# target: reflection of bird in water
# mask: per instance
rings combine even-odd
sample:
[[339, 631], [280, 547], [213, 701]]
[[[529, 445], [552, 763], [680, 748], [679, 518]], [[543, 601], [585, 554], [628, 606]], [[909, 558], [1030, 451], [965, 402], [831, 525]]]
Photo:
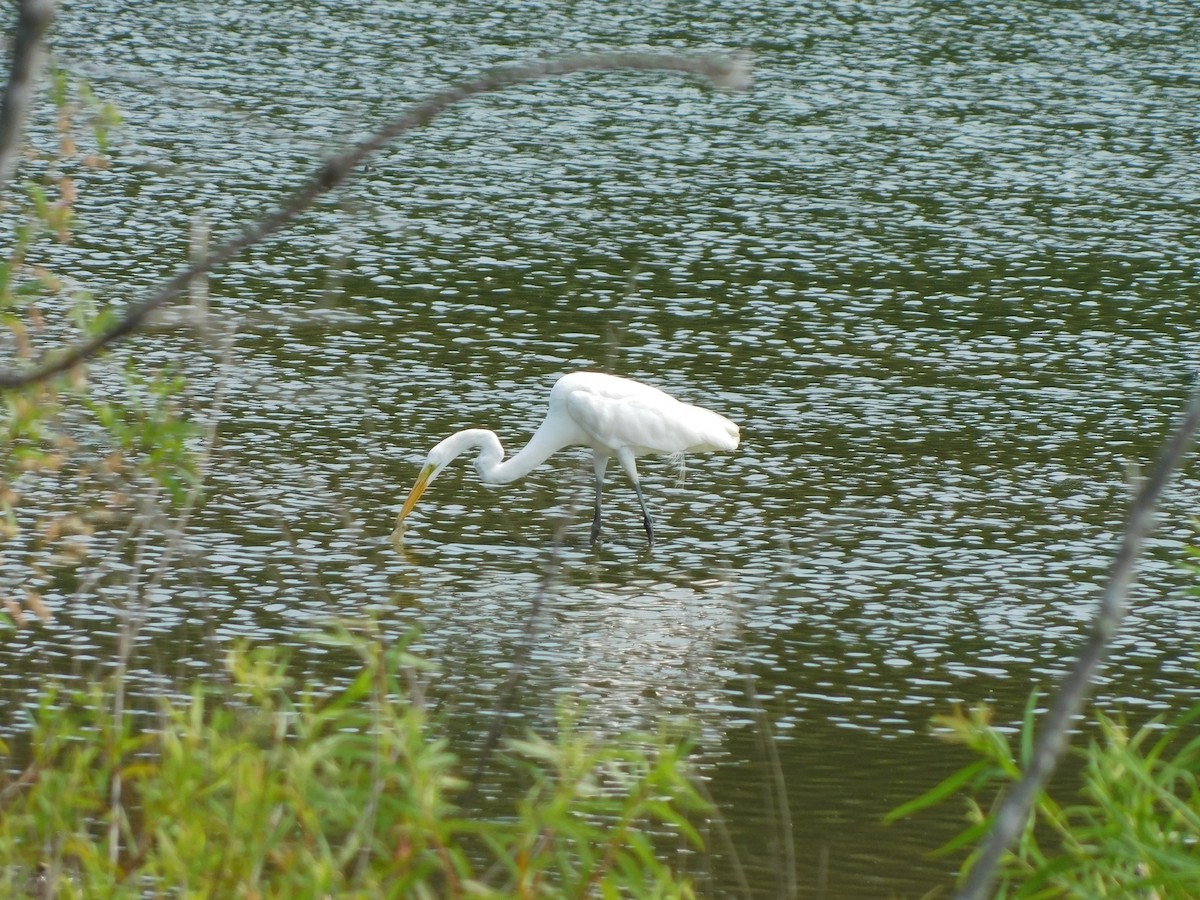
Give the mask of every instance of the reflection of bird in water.
[[505, 462], [503, 446], [494, 432], [484, 429], [469, 429], [455, 433], [432, 448], [401, 510], [391, 540], [399, 541], [405, 529], [405, 520], [427, 487], [450, 461], [472, 449], [480, 450], [474, 466], [485, 483], [506, 484], [524, 476], [556, 452], [568, 446], [584, 446], [593, 449], [596, 490], [591, 542], [596, 543], [601, 527], [601, 493], [608, 461], [615, 457], [632, 482], [640, 504], [650, 546], [654, 545], [653, 525], [639, 483], [636, 456], [736, 449], [739, 442], [739, 427], [719, 414], [682, 402], [653, 387], [621, 377], [591, 372], [576, 372], [562, 376], [551, 390], [546, 417], [524, 448]]

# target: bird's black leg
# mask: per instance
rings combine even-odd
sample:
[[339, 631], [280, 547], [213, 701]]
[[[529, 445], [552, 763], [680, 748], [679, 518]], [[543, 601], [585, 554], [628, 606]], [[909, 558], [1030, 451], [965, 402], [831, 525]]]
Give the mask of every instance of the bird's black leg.
[[595, 482], [595, 495], [594, 514], [589, 545], [594, 546], [598, 539], [600, 533], [602, 521], [602, 490], [605, 473], [609, 458], [597, 452], [594, 456]]
[[633, 483], [643, 514], [643, 521], [648, 539], [648, 546], [652, 548], [654, 544], [653, 522], [646, 505], [644, 497], [639, 483], [636, 479]]
[[631, 449], [624, 447], [617, 451], [617, 458], [632, 483], [638, 498], [643, 515], [643, 521], [650, 547], [653, 547], [654, 539], [652, 518], [649, 513], [640, 484], [640, 480], [637, 472], [635, 457]]

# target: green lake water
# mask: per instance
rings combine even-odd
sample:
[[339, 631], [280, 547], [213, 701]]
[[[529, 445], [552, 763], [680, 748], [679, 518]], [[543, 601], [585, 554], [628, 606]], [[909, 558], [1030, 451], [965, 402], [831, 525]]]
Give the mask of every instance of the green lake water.
[[[194, 216], [204, 213], [216, 243], [277, 204], [328, 155], [437, 89], [492, 65], [603, 47], [752, 51], [756, 81], [750, 93], [719, 92], [684, 76], [637, 73], [576, 76], [474, 99], [393, 144], [294, 227], [210, 279], [211, 307], [238, 334], [228, 372], [204, 340], [176, 330], [135, 338], [119, 354], [186, 371], [201, 411], [227, 379], [219, 451], [179, 569], [158, 589], [130, 682], [148, 697], [183, 674], [204, 674], [236, 637], [296, 647], [315, 675], [337, 682], [340, 667], [306, 639], [328, 617], [374, 611], [390, 634], [420, 627], [419, 648], [441, 668], [432, 687], [466, 756], [478, 745], [510, 665], [526, 661], [513, 728], [547, 725], [564, 698], [583, 698], [589, 724], [612, 732], [685, 712], [698, 724], [700, 758], [757, 895], [776, 896], [784, 852], [752, 689], [771, 723], [784, 769], [802, 897], [916, 897], [949, 881], [953, 865], [924, 856], [961, 826], [958, 804], [885, 828], [883, 813], [945, 777], [964, 758], [928, 736], [929, 717], [958, 703], [992, 702], [999, 722], [1016, 722], [1030, 688], [1052, 686], [1084, 636], [1119, 535], [1132, 472], [1152, 459], [1200, 369], [1200, 8], [1190, 2], [783, 2], [607, 3], [268, 2], [252, 4], [66, 2], [52, 44], [61, 61], [123, 110], [110, 165], [81, 182], [79, 239], [46, 261], [115, 304], [137, 296], [182, 265]], [[414, 513], [404, 554], [386, 544], [398, 506], [430, 446], [460, 427], [491, 427], [515, 450], [536, 427], [555, 376], [584, 367], [640, 378], [740, 423], [740, 450], [688, 459], [686, 480], [668, 460], [640, 465], [660, 543], [647, 553], [635, 495], [612, 466], [604, 545], [589, 551], [590, 455], [572, 450], [505, 489], [483, 487], [465, 462], [444, 473]], [[1145, 716], [1195, 701], [1200, 618], [1179, 564], [1197, 506], [1197, 469], [1191, 460], [1171, 487], [1097, 701]], [[47, 594], [57, 620], [0, 644], [0, 699], [14, 711], [40, 683], [109, 658], [124, 587], [115, 573], [90, 591]], [[522, 640], [558, 523], [576, 508], [532, 648]], [[725, 865], [700, 882], [706, 896], [734, 890]]]

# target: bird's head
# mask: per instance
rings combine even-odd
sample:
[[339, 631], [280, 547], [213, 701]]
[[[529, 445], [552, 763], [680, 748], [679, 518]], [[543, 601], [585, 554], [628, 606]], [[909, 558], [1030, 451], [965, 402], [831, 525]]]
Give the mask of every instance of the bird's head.
[[462, 440], [457, 434], [441, 442], [430, 451], [409, 494], [405, 500], [398, 516], [395, 528], [391, 536], [391, 541], [396, 544], [402, 540], [405, 529], [405, 519], [411, 512], [424, 492], [446, 466], [463, 452]]

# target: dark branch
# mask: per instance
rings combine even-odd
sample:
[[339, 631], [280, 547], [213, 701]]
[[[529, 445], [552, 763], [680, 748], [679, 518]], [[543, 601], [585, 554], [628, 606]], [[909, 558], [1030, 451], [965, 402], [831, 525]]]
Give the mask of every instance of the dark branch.
[[25, 121], [35, 90], [44, 36], [55, 16], [55, 0], [22, 0], [19, 7], [8, 80], [0, 110], [0, 190], [4, 189], [16, 166], [16, 161], [20, 153]]
[[1139, 487], [1129, 509], [1118, 553], [1113, 563], [1091, 634], [1079, 658], [1061, 686], [1036, 743], [1028, 769], [1003, 800], [994, 817], [992, 827], [959, 895], [959, 900], [985, 900], [994, 884], [1000, 859], [1023, 829], [1038, 795], [1053, 772], [1066, 748], [1071, 722], [1082, 710], [1109, 643], [1124, 617], [1128, 594], [1145, 540], [1151, 531], [1157, 501], [1170, 477], [1181, 461], [1200, 426], [1200, 392], [1196, 392], [1183, 420], [1167, 440], [1153, 469]]
[[102, 333], [61, 352], [39, 366], [23, 371], [0, 371], [0, 390], [17, 388], [48, 379], [67, 370], [138, 329], [152, 312], [184, 291], [192, 279], [203, 276], [231, 260], [242, 251], [282, 229], [310, 207], [319, 196], [342, 184], [364, 159], [401, 134], [424, 125], [456, 103], [470, 97], [514, 85], [585, 71], [607, 71], [624, 69], [677, 71], [705, 76], [720, 86], [743, 90], [750, 83], [748, 61], [712, 56], [683, 56], [649, 53], [601, 53], [494, 69], [473, 80], [441, 92], [413, 106], [371, 136], [344, 153], [327, 160], [283, 206], [241, 234], [177, 273], [148, 297], [130, 306], [119, 321]]

